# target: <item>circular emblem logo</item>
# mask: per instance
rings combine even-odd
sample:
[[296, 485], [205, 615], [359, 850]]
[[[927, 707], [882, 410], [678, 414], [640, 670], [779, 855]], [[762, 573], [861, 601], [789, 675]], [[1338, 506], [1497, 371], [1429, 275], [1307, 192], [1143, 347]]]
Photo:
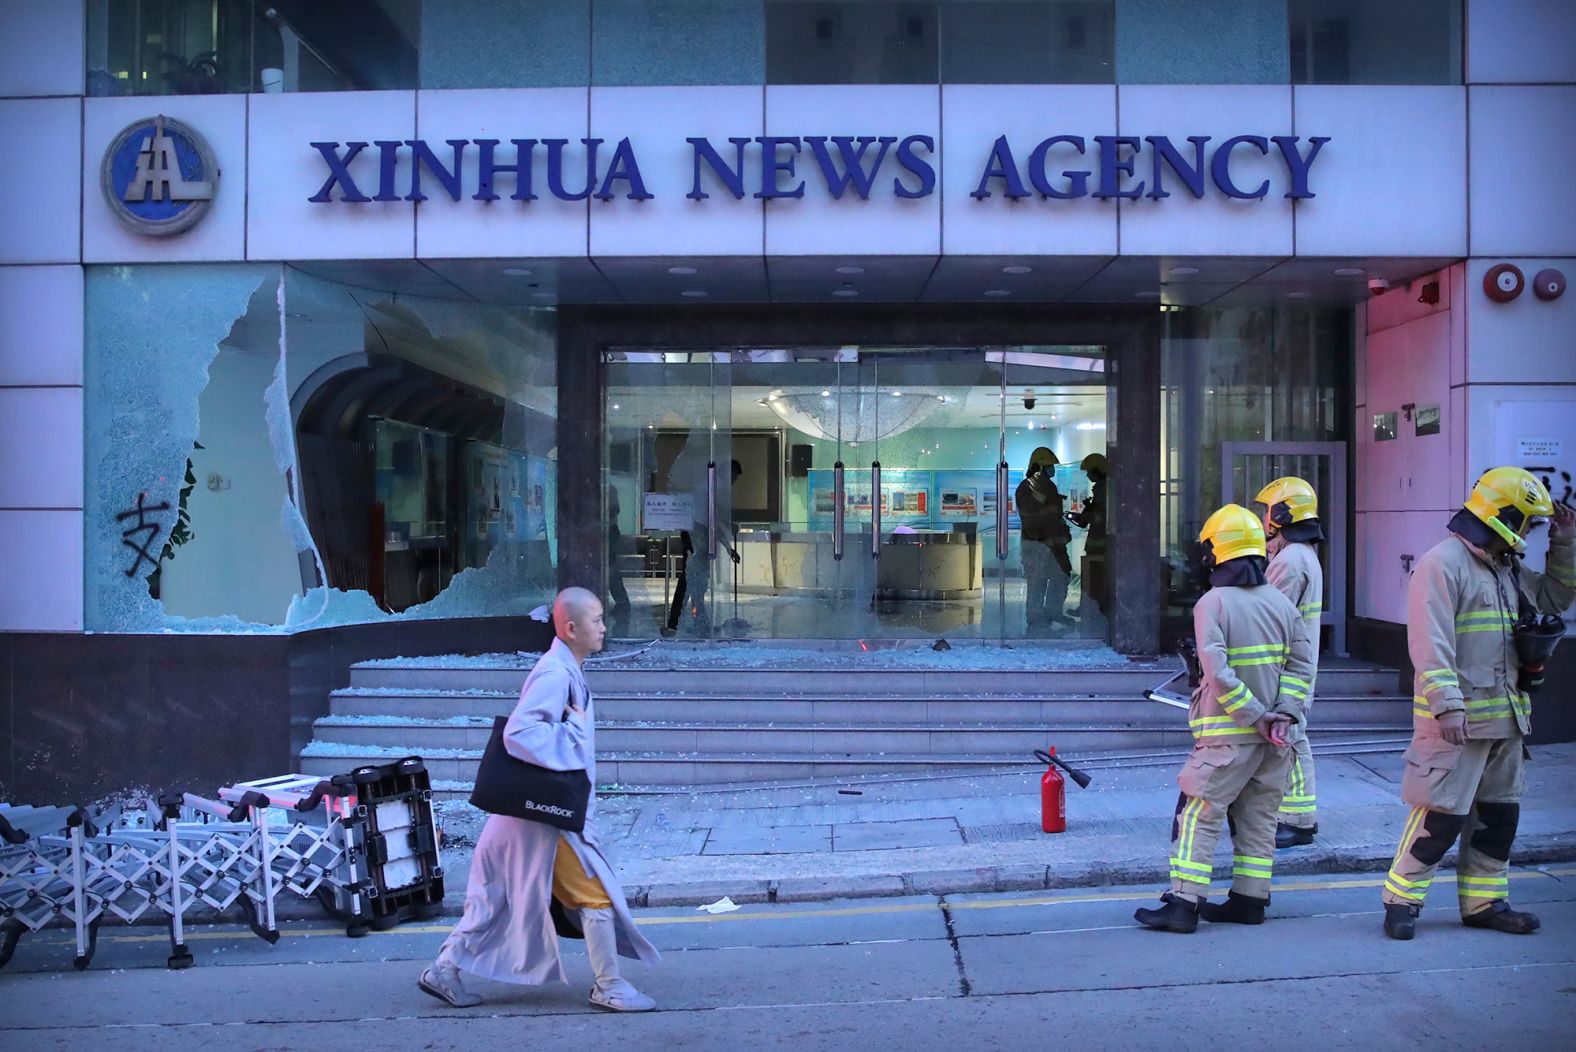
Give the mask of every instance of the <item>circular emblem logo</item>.
[[200, 221], [211, 207], [216, 191], [219, 172], [207, 142], [191, 128], [172, 118], [160, 116], [132, 123], [115, 137], [105, 154], [101, 170], [101, 185], [111, 210], [130, 230], [146, 235], [165, 236], [181, 233]]

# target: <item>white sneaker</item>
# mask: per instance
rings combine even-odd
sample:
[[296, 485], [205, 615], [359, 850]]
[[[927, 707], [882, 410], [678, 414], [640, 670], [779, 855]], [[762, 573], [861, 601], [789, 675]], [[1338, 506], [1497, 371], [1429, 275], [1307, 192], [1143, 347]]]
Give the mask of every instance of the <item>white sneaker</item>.
[[589, 995], [589, 1003], [604, 1010], [622, 1012], [647, 1012], [655, 1009], [656, 1003], [652, 998], [643, 994], [625, 980], [619, 979], [605, 987], [600, 984], [592, 986]]
[[419, 988], [424, 992], [457, 1008], [466, 1008], [481, 1005], [483, 998], [468, 991], [464, 987], [457, 968], [435, 964], [424, 970], [418, 981]]

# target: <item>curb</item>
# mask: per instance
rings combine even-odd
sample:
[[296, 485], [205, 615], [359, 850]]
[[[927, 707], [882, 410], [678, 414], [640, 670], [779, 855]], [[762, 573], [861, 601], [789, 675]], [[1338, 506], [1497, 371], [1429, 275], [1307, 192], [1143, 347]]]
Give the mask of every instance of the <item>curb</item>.
[[[711, 902], [727, 896], [740, 905], [775, 903], [808, 903], [857, 898], [975, 895], [1006, 892], [1045, 891], [1170, 883], [1167, 865], [1152, 858], [1044, 865], [1016, 864], [990, 867], [779, 879], [708, 880], [630, 885], [624, 889], [631, 908], [685, 907]], [[1302, 876], [1375, 872], [1388, 868], [1394, 854], [1390, 848], [1362, 847], [1300, 855], [1284, 851], [1277, 860], [1276, 876]], [[1576, 861], [1576, 832], [1527, 837], [1518, 842], [1512, 864], [1522, 866]], [[276, 903], [276, 922], [322, 921], [329, 919], [315, 902], [293, 896]], [[441, 907], [430, 920], [459, 917], [463, 911], [464, 888], [449, 888]], [[239, 910], [221, 914], [208, 910], [187, 915], [186, 924], [197, 925], [240, 920]], [[144, 914], [133, 925], [165, 925], [164, 915]], [[1441, 863], [1442, 868], [1454, 867], [1454, 850]]]

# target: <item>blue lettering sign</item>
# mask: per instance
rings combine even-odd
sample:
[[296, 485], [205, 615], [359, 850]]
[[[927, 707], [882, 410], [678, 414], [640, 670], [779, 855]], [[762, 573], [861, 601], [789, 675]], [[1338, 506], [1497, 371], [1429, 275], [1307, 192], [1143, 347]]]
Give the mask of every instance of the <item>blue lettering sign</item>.
[[[1230, 199], [1259, 200], [1268, 194], [1270, 179], [1245, 190], [1231, 171], [1236, 150], [1246, 146], [1269, 158], [1273, 142], [1288, 177], [1287, 199], [1313, 198], [1309, 173], [1330, 137], [1271, 136], [1241, 135], [1225, 139], [1209, 154], [1212, 136], [1187, 136], [1191, 150], [1180, 149], [1169, 136], [1094, 135], [1093, 166], [1064, 168], [1053, 177], [1051, 153], [1061, 146], [1083, 158], [1091, 155], [1084, 136], [1054, 135], [1041, 140], [1028, 156], [1027, 182], [1006, 135], [995, 138], [971, 197], [983, 201], [998, 193], [1012, 201], [1036, 193], [1049, 200], [1168, 198], [1167, 179], [1178, 180], [1196, 200], [1204, 198], [1209, 185]], [[604, 169], [599, 163], [600, 137], [578, 140], [586, 150], [584, 180], [573, 190], [566, 186], [567, 139], [514, 138], [514, 163], [499, 161], [500, 139], [448, 139], [448, 162], [423, 139], [310, 143], [328, 170], [323, 184], [308, 200], [315, 203], [425, 202], [424, 180], [435, 180], [452, 201], [462, 199], [467, 149], [474, 144], [477, 152], [476, 201], [499, 201], [495, 180], [503, 172], [515, 176], [510, 201], [535, 201], [537, 147], [545, 144], [547, 189], [559, 201], [650, 199], [634, 145], [627, 136], [618, 141]], [[758, 147], [761, 167], [757, 200], [803, 199], [807, 183], [796, 175], [799, 156], [808, 146], [830, 197], [840, 201], [850, 189], [863, 201], [885, 186], [881, 171], [891, 156], [899, 169], [889, 181], [895, 199], [921, 199], [937, 192], [936, 139], [926, 135], [839, 135], [781, 136], [729, 137], [731, 158], [705, 137], [690, 137], [691, 188], [685, 197], [699, 202], [712, 196], [703, 186], [706, 172], [737, 201], [746, 197], [746, 150]], [[358, 186], [351, 167], [370, 144], [378, 148], [377, 193], [371, 198]], [[403, 196], [397, 184], [401, 151], [409, 151], [409, 177]], [[1148, 179], [1134, 180], [1145, 147]]]

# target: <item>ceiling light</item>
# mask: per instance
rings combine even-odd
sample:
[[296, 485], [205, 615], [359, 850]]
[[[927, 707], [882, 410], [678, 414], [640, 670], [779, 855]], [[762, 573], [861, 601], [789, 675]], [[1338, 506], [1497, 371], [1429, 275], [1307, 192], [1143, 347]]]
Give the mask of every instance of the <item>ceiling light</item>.
[[821, 397], [830, 397], [831, 394], [829, 390], [821, 390]]
[[1285, 298], [1290, 299], [1307, 299], [1311, 297], [1311, 293], [1304, 291], [1293, 291], [1285, 294]]
[[688, 266], [672, 266], [667, 268], [668, 273], [674, 275], [692, 275], [698, 273], [697, 268]]
[[1105, 430], [1107, 426], [1105, 422], [1101, 421], [1084, 421], [1076, 424], [1076, 430], [1083, 431]]
[[894, 390], [892, 393], [893, 397], [902, 397], [902, 392], [898, 390]]
[[1361, 276], [1365, 274], [1364, 268], [1356, 267], [1340, 267], [1333, 270], [1334, 275], [1344, 277], [1354, 277]]
[[937, 399], [943, 403], [947, 401], [946, 396], [942, 395], [937, 395]]
[[1031, 420], [1027, 424], [1027, 430], [1033, 431], [1035, 427], [1035, 423]]
[[709, 294], [703, 290], [695, 290], [683, 290], [681, 293], [682, 296], [688, 298], [703, 298]]
[[1027, 274], [1032, 272], [1032, 267], [1021, 265], [1002, 266], [1001, 270], [1003, 274], [1018, 275]]
[[862, 274], [866, 271], [864, 267], [852, 265], [843, 265], [835, 268], [835, 272], [839, 274], [852, 275]]
[[1135, 297], [1143, 299], [1159, 299], [1161, 295], [1160, 291], [1154, 290], [1139, 291], [1135, 293]]
[[857, 290], [849, 288], [841, 288], [833, 291], [832, 295], [846, 298], [851, 297], [855, 297], [859, 295]]
[[987, 297], [998, 298], [1009, 296], [1010, 294], [1009, 290], [997, 289], [993, 289], [991, 290], [986, 290], [983, 294]]
[[1168, 272], [1170, 276], [1189, 276], [1199, 274], [1199, 268], [1192, 266], [1182, 265], [1170, 268]]
[[615, 403], [610, 407], [616, 411], [620, 409], [620, 405]]
[[500, 272], [506, 276], [517, 277], [528, 277], [532, 275], [532, 271], [530, 269], [518, 267], [507, 267]]

